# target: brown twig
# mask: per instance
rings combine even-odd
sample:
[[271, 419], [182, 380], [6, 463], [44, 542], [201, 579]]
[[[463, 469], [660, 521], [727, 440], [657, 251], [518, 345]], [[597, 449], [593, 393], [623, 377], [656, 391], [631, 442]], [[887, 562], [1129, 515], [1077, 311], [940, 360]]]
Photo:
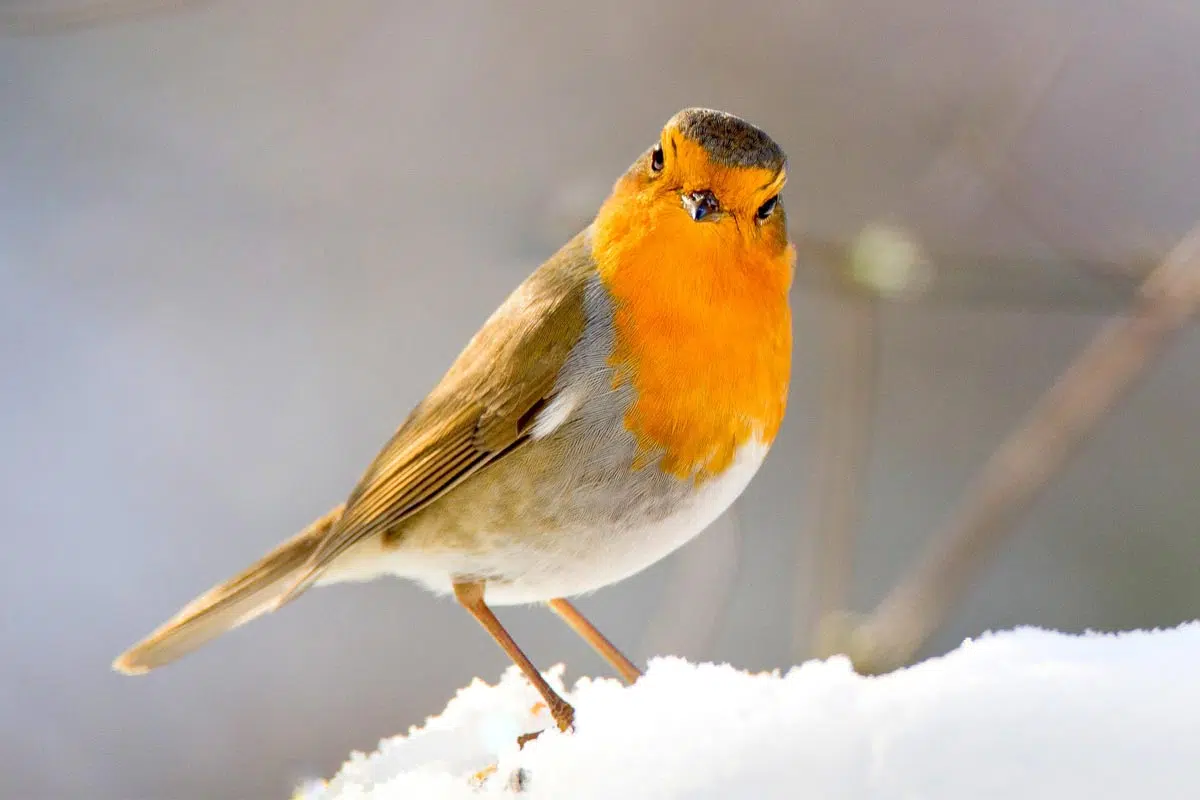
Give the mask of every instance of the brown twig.
[[911, 659], [952, 608], [985, 561], [1011, 531], [1013, 522], [1062, 470], [1079, 445], [1162, 352], [1174, 336], [1200, 308], [1200, 224], [1190, 232], [1147, 279], [1129, 315], [1109, 322], [1033, 409], [1025, 421], [991, 457], [957, 511], [932, 540], [917, 568], [863, 621], [829, 619], [823, 630], [822, 651], [847, 653], [861, 672], [876, 673], [896, 668]]
[[1013, 195], [1011, 167], [1017, 145], [1036, 120], [1051, 93], [1059, 84], [1082, 35], [1077, 33], [1063, 40], [1057, 53], [1020, 99], [1020, 104], [1007, 115], [1003, 124], [995, 121], [990, 126], [987, 138], [969, 129], [960, 130], [960, 147], [975, 163], [982, 175], [989, 183], [998, 201], [1034, 233], [1043, 243], [1057, 252], [1067, 252], [1072, 250], [1061, 241], [1061, 220], [1048, 220], [1042, 215], [1032, 215], [1025, 210], [1026, 205]]
[[822, 393], [819, 438], [816, 450], [816, 471], [809, 506], [812, 510], [810, 532], [800, 540], [814, 542], [811, 589], [802, 581], [795, 582], [793, 654], [798, 659], [810, 654], [816, 644], [820, 623], [829, 614], [847, 607], [853, 574], [855, 535], [860, 521], [874, 405], [877, 370], [878, 301], [864, 293], [846, 293], [827, 297], [830, 321], [822, 330], [827, 346]]

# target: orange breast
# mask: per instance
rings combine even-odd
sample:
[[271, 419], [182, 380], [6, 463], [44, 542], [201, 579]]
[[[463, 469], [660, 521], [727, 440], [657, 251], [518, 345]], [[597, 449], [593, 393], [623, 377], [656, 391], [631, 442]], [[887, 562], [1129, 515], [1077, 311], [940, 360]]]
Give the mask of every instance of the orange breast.
[[632, 383], [636, 399], [626, 415], [626, 425], [639, 439], [642, 465], [661, 455], [661, 468], [675, 475], [700, 481], [724, 471], [751, 436], [770, 444], [784, 416], [791, 358], [791, 321], [787, 297], [792, 275], [792, 252], [725, 235], [714, 226], [694, 223], [679, 208], [641, 209], [641, 214], [603, 213], [593, 229], [593, 252], [601, 277], [614, 299], [615, 346], [610, 362], [616, 369], [616, 384]]

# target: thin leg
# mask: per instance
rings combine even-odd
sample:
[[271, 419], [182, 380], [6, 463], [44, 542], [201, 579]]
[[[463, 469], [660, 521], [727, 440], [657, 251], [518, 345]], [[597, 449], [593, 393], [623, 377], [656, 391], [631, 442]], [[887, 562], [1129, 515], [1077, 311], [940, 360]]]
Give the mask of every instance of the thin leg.
[[487, 631], [525, 675], [544, 700], [561, 731], [569, 730], [573, 724], [574, 709], [554, 691], [508, 633], [484, 601], [484, 583], [480, 582], [454, 584], [455, 597]]
[[562, 618], [564, 622], [616, 670], [627, 683], [634, 684], [642, 675], [641, 671], [624, 655], [567, 600], [560, 598], [548, 602], [549, 607]]

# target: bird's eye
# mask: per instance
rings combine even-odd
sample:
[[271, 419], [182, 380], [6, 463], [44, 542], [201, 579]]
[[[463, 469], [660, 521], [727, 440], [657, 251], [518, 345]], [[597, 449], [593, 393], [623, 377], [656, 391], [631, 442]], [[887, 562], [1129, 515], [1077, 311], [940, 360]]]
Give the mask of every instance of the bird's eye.
[[651, 156], [651, 163], [650, 165], [653, 172], [660, 172], [664, 166], [664, 154], [661, 145], [657, 145], [653, 150]]
[[773, 196], [762, 204], [758, 209], [756, 213], [756, 219], [761, 222], [767, 220], [771, 215], [775, 209], [778, 200], [778, 196]]

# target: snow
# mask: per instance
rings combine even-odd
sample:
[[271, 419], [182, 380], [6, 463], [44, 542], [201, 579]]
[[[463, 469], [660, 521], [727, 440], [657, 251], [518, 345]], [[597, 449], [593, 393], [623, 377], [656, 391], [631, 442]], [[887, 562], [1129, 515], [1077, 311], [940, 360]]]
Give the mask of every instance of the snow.
[[[727, 665], [691, 664], [676, 658], [653, 659], [644, 678], [630, 688], [610, 679], [579, 679], [568, 694], [578, 713], [573, 734], [554, 731], [545, 712], [533, 714], [536, 696], [514, 667], [495, 686], [476, 680], [422, 727], [383, 742], [373, 755], [355, 753], [332, 780], [303, 787], [296, 796], [305, 800], [380, 800], [514, 796], [514, 785], [523, 782], [521, 797], [539, 799], [738, 798], [1029, 800], [1200, 799], [1200, 622], [1170, 630], [1076, 637], [1029, 628], [971, 639], [951, 653], [882, 677], [860, 677], [843, 658], [809, 662], [785, 672], [750, 674]], [[552, 728], [520, 751], [514, 743], [518, 733]], [[472, 774], [494, 762], [499, 767], [482, 786], [472, 784]], [[547, 673], [553, 686], [563, 688], [561, 665]]]

